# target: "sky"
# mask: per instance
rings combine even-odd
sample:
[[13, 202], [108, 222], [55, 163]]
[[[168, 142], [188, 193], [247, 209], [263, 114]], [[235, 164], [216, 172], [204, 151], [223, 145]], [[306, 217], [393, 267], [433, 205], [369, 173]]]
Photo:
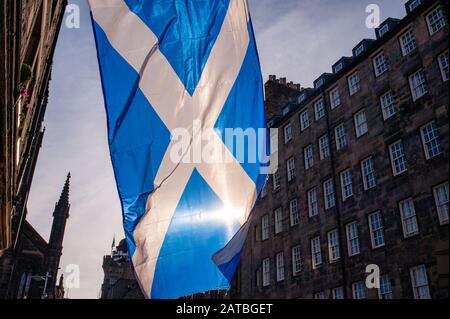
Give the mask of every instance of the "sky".
[[[71, 0], [68, 2], [80, 6], [80, 29], [70, 29], [63, 23], [55, 54], [48, 107], [45, 117], [46, 132], [40, 153], [28, 203], [28, 220], [45, 238], [49, 237], [54, 206], [60, 195], [67, 173], [72, 172], [70, 202], [71, 200], [70, 216], [67, 224], [60, 273], [65, 272], [67, 265], [78, 265], [80, 272], [80, 287], [68, 290], [68, 298], [98, 298], [103, 278], [102, 257], [110, 253], [113, 235], [117, 242], [124, 237], [119, 197], [116, 188], [108, 149], [106, 121], [94, 39], [86, 0]], [[331, 66], [342, 56], [350, 56], [352, 48], [363, 38], [374, 38], [374, 30], [366, 27], [366, 5], [375, 3], [380, 7], [381, 21], [389, 17], [401, 18], [405, 15], [404, 0], [249, 0], [251, 13], [265, 81], [270, 73], [300, 84], [304, 87], [310, 87], [315, 79], [325, 72], [331, 72]]]

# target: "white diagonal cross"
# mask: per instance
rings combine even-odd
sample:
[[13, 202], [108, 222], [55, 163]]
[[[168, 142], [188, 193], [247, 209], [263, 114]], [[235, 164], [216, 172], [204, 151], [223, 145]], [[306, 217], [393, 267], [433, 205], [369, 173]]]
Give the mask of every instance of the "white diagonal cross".
[[[191, 134], [191, 143], [190, 148], [202, 146], [201, 133], [214, 127], [239, 73], [249, 45], [248, 18], [247, 0], [231, 0], [219, 35], [213, 48], [193, 96], [189, 95], [181, 81], [163, 54], [159, 50], [157, 37], [153, 33], [128, 7], [123, 0], [89, 0], [94, 19], [102, 28], [111, 44], [121, 55], [140, 75], [140, 88], [170, 132], [177, 128], [187, 129]], [[169, 156], [173, 141], [171, 141], [163, 159], [154, 182], [155, 190], [148, 198], [146, 212], [134, 232], [136, 251], [133, 257], [133, 262], [143, 290], [150, 296], [157, 259], [167, 231], [184, 190], [195, 167], [226, 207], [241, 209], [241, 224], [245, 221], [256, 199], [256, 186], [219, 137], [215, 134], [213, 144], [221, 149], [214, 154], [224, 156], [220, 162], [215, 160], [200, 164], [174, 163]], [[193, 131], [194, 120], [202, 123], [201, 132]]]

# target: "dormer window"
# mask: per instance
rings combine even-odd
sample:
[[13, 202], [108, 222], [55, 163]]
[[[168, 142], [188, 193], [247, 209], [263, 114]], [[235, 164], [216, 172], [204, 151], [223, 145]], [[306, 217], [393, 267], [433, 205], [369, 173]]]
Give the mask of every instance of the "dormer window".
[[389, 30], [389, 26], [390, 25], [386, 24], [384, 26], [380, 28], [378, 32], [379, 36], [379, 37], [383, 37]]
[[412, 11], [416, 9], [421, 3], [421, 0], [415, 0], [413, 1], [409, 4], [409, 8], [411, 12]]
[[343, 69], [343, 63], [341, 62], [337, 64], [334, 68], [334, 73], [337, 73]]
[[325, 80], [321, 79], [317, 81], [315, 87], [316, 89], [321, 87], [324, 83], [324, 81]]
[[284, 107], [282, 111], [283, 115], [284, 116], [288, 114], [290, 110], [290, 108], [291, 107], [287, 106], [285, 107]]
[[301, 94], [301, 95], [297, 97], [297, 100], [298, 104], [299, 104], [305, 100], [306, 99], [306, 95], [305, 94]]
[[365, 48], [364, 45], [362, 45], [358, 46], [355, 50], [355, 56], [359, 56], [360, 55], [364, 52]]

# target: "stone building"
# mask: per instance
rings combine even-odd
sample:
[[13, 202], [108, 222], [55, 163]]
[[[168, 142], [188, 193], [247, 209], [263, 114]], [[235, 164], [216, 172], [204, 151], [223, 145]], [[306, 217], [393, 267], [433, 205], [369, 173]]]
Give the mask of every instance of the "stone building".
[[[448, 0], [411, 0], [406, 3], [407, 16], [401, 20], [388, 18], [376, 31], [376, 39], [363, 39], [353, 50], [353, 56], [340, 58], [332, 67], [332, 73], [324, 73], [314, 83], [314, 88], [302, 89], [295, 97], [285, 96], [290, 102], [269, 112], [276, 115], [268, 118], [270, 127], [279, 128], [279, 169], [268, 181], [254, 209], [255, 217], [243, 251], [240, 264], [230, 294], [232, 298], [355, 298], [449, 298], [448, 256], [449, 244], [449, 193], [448, 188], [449, 162], [449, 93], [448, 89], [449, 67]], [[379, 288], [366, 285], [366, 266], [380, 271]], [[271, 77], [265, 89], [276, 90], [281, 85]], [[277, 105], [276, 101], [268, 101], [268, 105]]]
[[[42, 125], [47, 104], [53, 56], [66, 5], [66, 0], [3, 0], [0, 5], [0, 193], [0, 265], [5, 266], [11, 258], [17, 260], [19, 253], [20, 239], [24, 237], [30, 227], [26, 222], [27, 202], [40, 147], [44, 133]], [[9, 270], [3, 267], [0, 274], [0, 297], [4, 297], [9, 289], [11, 274], [6, 274]]]
[[113, 242], [113, 249], [110, 255], [104, 256], [103, 261], [104, 280], [101, 289], [101, 299], [143, 299], [144, 297], [135, 276], [132, 266], [130, 259], [129, 261], [128, 246], [126, 240], [122, 239], [117, 247], [115, 247]]

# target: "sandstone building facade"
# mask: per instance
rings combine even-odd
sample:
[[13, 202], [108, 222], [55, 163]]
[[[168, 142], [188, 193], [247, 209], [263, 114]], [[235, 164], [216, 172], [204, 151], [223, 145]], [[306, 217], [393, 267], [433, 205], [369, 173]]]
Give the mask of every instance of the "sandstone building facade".
[[[270, 100], [274, 94], [266, 95], [269, 118], [269, 126], [279, 129], [279, 169], [268, 181], [255, 206], [253, 223], [246, 242], [230, 294], [232, 298], [327, 298], [342, 299], [383, 298], [448, 298], [449, 200], [449, 123], [449, 64], [448, 1], [411, 0], [406, 3], [407, 16], [401, 20], [389, 18], [376, 29], [376, 39], [363, 39], [354, 49], [352, 57], [343, 57], [333, 65], [331, 73], [324, 73], [314, 83], [314, 88], [299, 90], [272, 76], [266, 84], [266, 91], [288, 91], [283, 98], [289, 101], [274, 110], [277, 101]], [[366, 268], [369, 264], [380, 270], [379, 289], [366, 286]]]

